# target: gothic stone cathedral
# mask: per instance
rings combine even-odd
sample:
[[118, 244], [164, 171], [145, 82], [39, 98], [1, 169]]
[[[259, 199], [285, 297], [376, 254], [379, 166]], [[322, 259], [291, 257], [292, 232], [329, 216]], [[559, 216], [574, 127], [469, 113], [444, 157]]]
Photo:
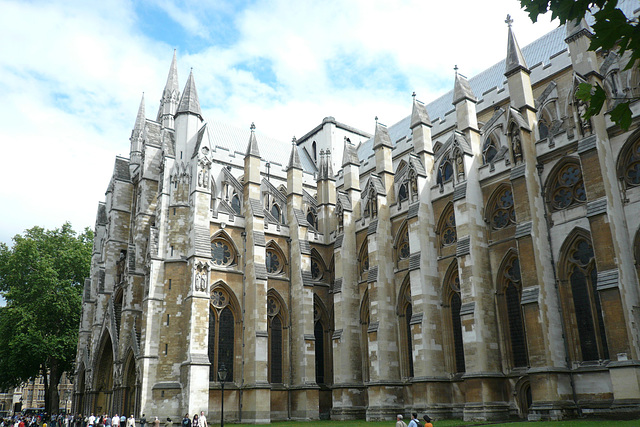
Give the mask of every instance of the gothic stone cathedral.
[[[556, 419], [578, 414], [637, 412], [640, 404], [640, 132], [640, 102], [632, 103], [633, 125], [625, 133], [604, 114], [583, 121], [584, 106], [574, 96], [580, 82], [600, 83], [612, 97], [639, 97], [640, 71], [623, 69], [628, 59], [611, 52], [587, 52], [591, 33], [585, 20], [555, 30], [521, 50], [509, 25], [506, 59], [471, 79], [456, 73], [453, 90], [427, 106], [413, 97], [409, 116], [390, 127], [376, 122], [373, 136], [329, 118], [289, 146], [258, 134], [253, 126], [245, 131], [203, 120], [192, 73], [180, 94], [174, 57], [156, 118], [147, 119], [143, 98], [132, 132], [130, 158], [117, 157], [104, 202], [98, 205], [91, 276], [85, 283], [76, 367], [74, 412], [179, 417], [204, 410], [211, 420], [220, 416], [221, 385], [216, 373], [223, 364], [228, 373], [224, 392], [226, 420], [257, 423], [288, 419], [393, 419], [396, 413], [425, 412], [436, 418], [493, 419]], [[637, 2], [621, 3], [629, 15]]]

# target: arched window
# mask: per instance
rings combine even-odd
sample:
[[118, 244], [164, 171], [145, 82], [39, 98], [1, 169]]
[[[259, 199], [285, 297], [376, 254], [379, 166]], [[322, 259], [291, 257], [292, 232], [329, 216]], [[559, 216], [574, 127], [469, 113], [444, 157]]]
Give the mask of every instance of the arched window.
[[399, 186], [398, 195], [399, 202], [402, 202], [408, 200], [409, 196], [408, 182], [406, 181]]
[[241, 206], [240, 199], [237, 194], [234, 193], [231, 200], [231, 206], [237, 215], [241, 215]]
[[498, 230], [503, 229], [509, 226], [515, 225], [516, 221], [513, 196], [512, 191], [510, 187], [503, 187], [498, 189], [491, 198], [486, 210], [488, 213], [488, 219], [493, 230]]
[[621, 151], [618, 161], [618, 177], [626, 186], [631, 187], [640, 186], [640, 135], [636, 134], [634, 138], [627, 142]]
[[548, 185], [547, 198], [552, 210], [557, 211], [565, 209], [584, 203], [587, 199], [580, 165], [574, 161], [570, 161], [557, 168], [550, 178], [550, 184]]
[[211, 253], [213, 265], [219, 267], [226, 267], [237, 264], [236, 257], [237, 254], [232, 244], [224, 232], [223, 232], [214, 238], [211, 244]]
[[368, 243], [365, 241], [360, 250], [358, 259], [359, 267], [360, 278], [362, 279], [365, 273], [367, 273], [369, 269], [369, 260], [368, 247]]
[[574, 356], [576, 360], [589, 361], [609, 358], [609, 354], [599, 293], [597, 289], [597, 271], [592, 244], [588, 235], [577, 234], [565, 250], [564, 258], [563, 303], [564, 307], [575, 320], [568, 325], [575, 325], [575, 329], [571, 326], [574, 339], [577, 343]]
[[317, 162], [317, 146], [316, 141], [313, 141], [312, 144], [312, 154], [314, 162]]
[[268, 325], [269, 331], [269, 382], [278, 384], [283, 383], [283, 329], [282, 304], [274, 294], [267, 297], [267, 311], [269, 323]]
[[442, 216], [441, 216], [439, 229], [440, 243], [441, 247], [449, 246], [454, 244], [457, 240], [457, 235], [455, 217], [454, 209], [451, 203], [443, 212]]
[[277, 222], [281, 222], [282, 218], [281, 217], [281, 213], [280, 209], [278, 205], [274, 203], [271, 208], [270, 212], [272, 216], [276, 219]]
[[441, 161], [438, 168], [437, 179], [437, 184], [441, 185], [452, 180], [453, 176], [453, 166], [450, 159], [447, 153]]
[[314, 295], [314, 327], [315, 349], [315, 362], [316, 384], [326, 384], [330, 383], [329, 362], [331, 350], [328, 341], [328, 334], [327, 336], [329, 319], [325, 308], [320, 299], [317, 295]]
[[217, 381], [217, 373], [219, 368], [223, 363], [227, 371], [227, 380], [233, 381], [234, 364], [235, 330], [235, 317], [232, 309], [231, 300], [231, 296], [225, 288], [221, 286], [216, 286], [211, 293], [211, 304], [209, 312], [209, 328], [208, 351], [210, 366], [209, 381]]
[[325, 265], [320, 256], [318, 252], [313, 248], [311, 256], [311, 271], [312, 279], [316, 281], [321, 281], [324, 275], [325, 269], [326, 271]]
[[286, 260], [283, 253], [275, 243], [271, 242], [266, 246], [266, 258], [265, 265], [267, 272], [271, 275], [278, 275], [284, 273], [284, 268], [286, 264]]
[[500, 290], [498, 294], [501, 302], [500, 306], [502, 318], [509, 344], [508, 349], [510, 352], [511, 367], [524, 367], [528, 366], [528, 359], [523, 319], [521, 307], [521, 294], [522, 290], [519, 260], [514, 254], [503, 262], [499, 279]]
[[453, 345], [453, 366], [456, 373], [465, 373], [465, 363], [462, 327], [460, 312], [462, 303], [460, 293], [460, 284], [457, 263], [455, 263], [450, 267], [445, 284], [446, 295], [448, 295], [447, 302], [449, 306], [451, 325], [451, 341]]
[[496, 136], [494, 133], [491, 133], [485, 140], [483, 147], [483, 164], [488, 164], [494, 159], [498, 152], [499, 145], [500, 145]]
[[399, 261], [404, 259], [408, 259], [410, 256], [410, 252], [409, 237], [408, 228], [405, 224], [401, 229], [399, 233], [396, 245], [397, 249], [397, 260]]
[[544, 139], [548, 137], [549, 133], [549, 125], [545, 119], [546, 118], [541, 118], [539, 122], [538, 123], [538, 127], [539, 135], [540, 139]]
[[414, 377], [413, 352], [413, 338], [411, 329], [412, 305], [411, 291], [409, 278], [408, 275], [400, 291], [398, 312], [400, 315], [400, 322], [401, 336], [400, 341], [402, 350], [403, 368], [403, 377]]
[[318, 221], [317, 214], [315, 209], [311, 207], [309, 207], [307, 213], [306, 219], [312, 229], [317, 230], [318, 228]]
[[370, 362], [369, 360], [368, 329], [370, 321], [370, 304], [367, 290], [365, 293], [362, 299], [360, 307], [360, 314], [362, 349], [362, 378], [364, 382], [368, 382], [370, 379], [369, 368]]

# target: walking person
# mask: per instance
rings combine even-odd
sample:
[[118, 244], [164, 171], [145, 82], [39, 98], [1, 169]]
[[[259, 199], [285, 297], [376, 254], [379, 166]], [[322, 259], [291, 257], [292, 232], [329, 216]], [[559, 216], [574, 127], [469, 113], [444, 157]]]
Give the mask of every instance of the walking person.
[[188, 413], [186, 413], [183, 418], [181, 423], [181, 427], [191, 427], [191, 420]]
[[198, 421], [198, 427], [208, 427], [206, 416], [205, 417], [204, 411], [201, 411]]
[[411, 416], [411, 420], [408, 426], [409, 427], [421, 427], [418, 417], [417, 413], [412, 413]]
[[157, 416], [156, 416], [153, 422], [153, 426], [156, 427], [160, 427], [160, 422]]
[[403, 420], [403, 415], [399, 414], [398, 413], [397, 418], [396, 427], [407, 427], [406, 423]]
[[140, 425], [141, 427], [145, 427], [146, 423], [147, 423], [146, 416], [143, 412], [141, 419], [140, 417]]
[[135, 418], [132, 413], [129, 418], [128, 418], [126, 423], [126, 427], [136, 427], [135, 422]]

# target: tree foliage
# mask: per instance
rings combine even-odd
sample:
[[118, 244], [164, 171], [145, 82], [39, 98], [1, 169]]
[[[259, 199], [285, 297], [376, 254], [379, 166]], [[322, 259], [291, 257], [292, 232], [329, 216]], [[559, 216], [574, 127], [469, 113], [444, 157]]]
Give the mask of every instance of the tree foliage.
[[[626, 52], [630, 53], [629, 60], [624, 69], [628, 70], [635, 66], [640, 57], [640, 29], [637, 18], [629, 19], [617, 6], [618, 0], [520, 0], [521, 7], [528, 12], [532, 21], [536, 22], [539, 15], [551, 12], [552, 19], [559, 18], [560, 24], [584, 18], [587, 13], [593, 14], [594, 22], [592, 26], [593, 34], [590, 44], [589, 50], [596, 51], [597, 49], [614, 50], [621, 56]], [[583, 118], [587, 119], [601, 112], [606, 100], [606, 91], [598, 84], [581, 83], [576, 96], [587, 103], [588, 107]], [[610, 113], [611, 120], [623, 129], [628, 130], [631, 124], [631, 116], [630, 103], [638, 99], [622, 99]]]
[[6, 301], [6, 307], [0, 307], [0, 388], [14, 387], [25, 381], [45, 374], [45, 396], [47, 412], [57, 412], [59, 402], [57, 388], [63, 372], [71, 370], [76, 353], [84, 277], [89, 277], [93, 232], [89, 229], [78, 235], [67, 222], [59, 229], [48, 230], [38, 227], [31, 228], [22, 235], [14, 235], [12, 248], [0, 242], [0, 290]]

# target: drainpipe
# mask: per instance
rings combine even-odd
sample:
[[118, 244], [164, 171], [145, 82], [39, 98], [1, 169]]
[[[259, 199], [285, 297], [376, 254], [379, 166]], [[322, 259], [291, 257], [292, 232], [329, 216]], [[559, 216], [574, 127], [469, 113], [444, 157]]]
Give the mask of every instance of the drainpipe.
[[549, 215], [547, 206], [545, 202], [545, 187], [542, 178], [542, 174], [544, 166], [541, 162], [536, 165], [539, 179], [543, 204], [545, 224], [547, 229], [547, 238], [550, 250], [550, 258], [552, 266], [552, 270], [554, 279], [554, 285], [558, 302], [558, 310], [560, 315], [563, 338], [563, 345], [565, 352], [565, 360], [567, 367], [569, 370], [569, 376], [573, 399], [576, 406], [578, 416], [583, 418], [583, 413], [578, 401], [575, 385], [574, 376], [570, 361], [570, 356], [566, 340], [567, 335], [566, 330], [565, 321], [561, 305], [561, 297], [559, 289], [553, 247], [551, 237], [550, 215]]

